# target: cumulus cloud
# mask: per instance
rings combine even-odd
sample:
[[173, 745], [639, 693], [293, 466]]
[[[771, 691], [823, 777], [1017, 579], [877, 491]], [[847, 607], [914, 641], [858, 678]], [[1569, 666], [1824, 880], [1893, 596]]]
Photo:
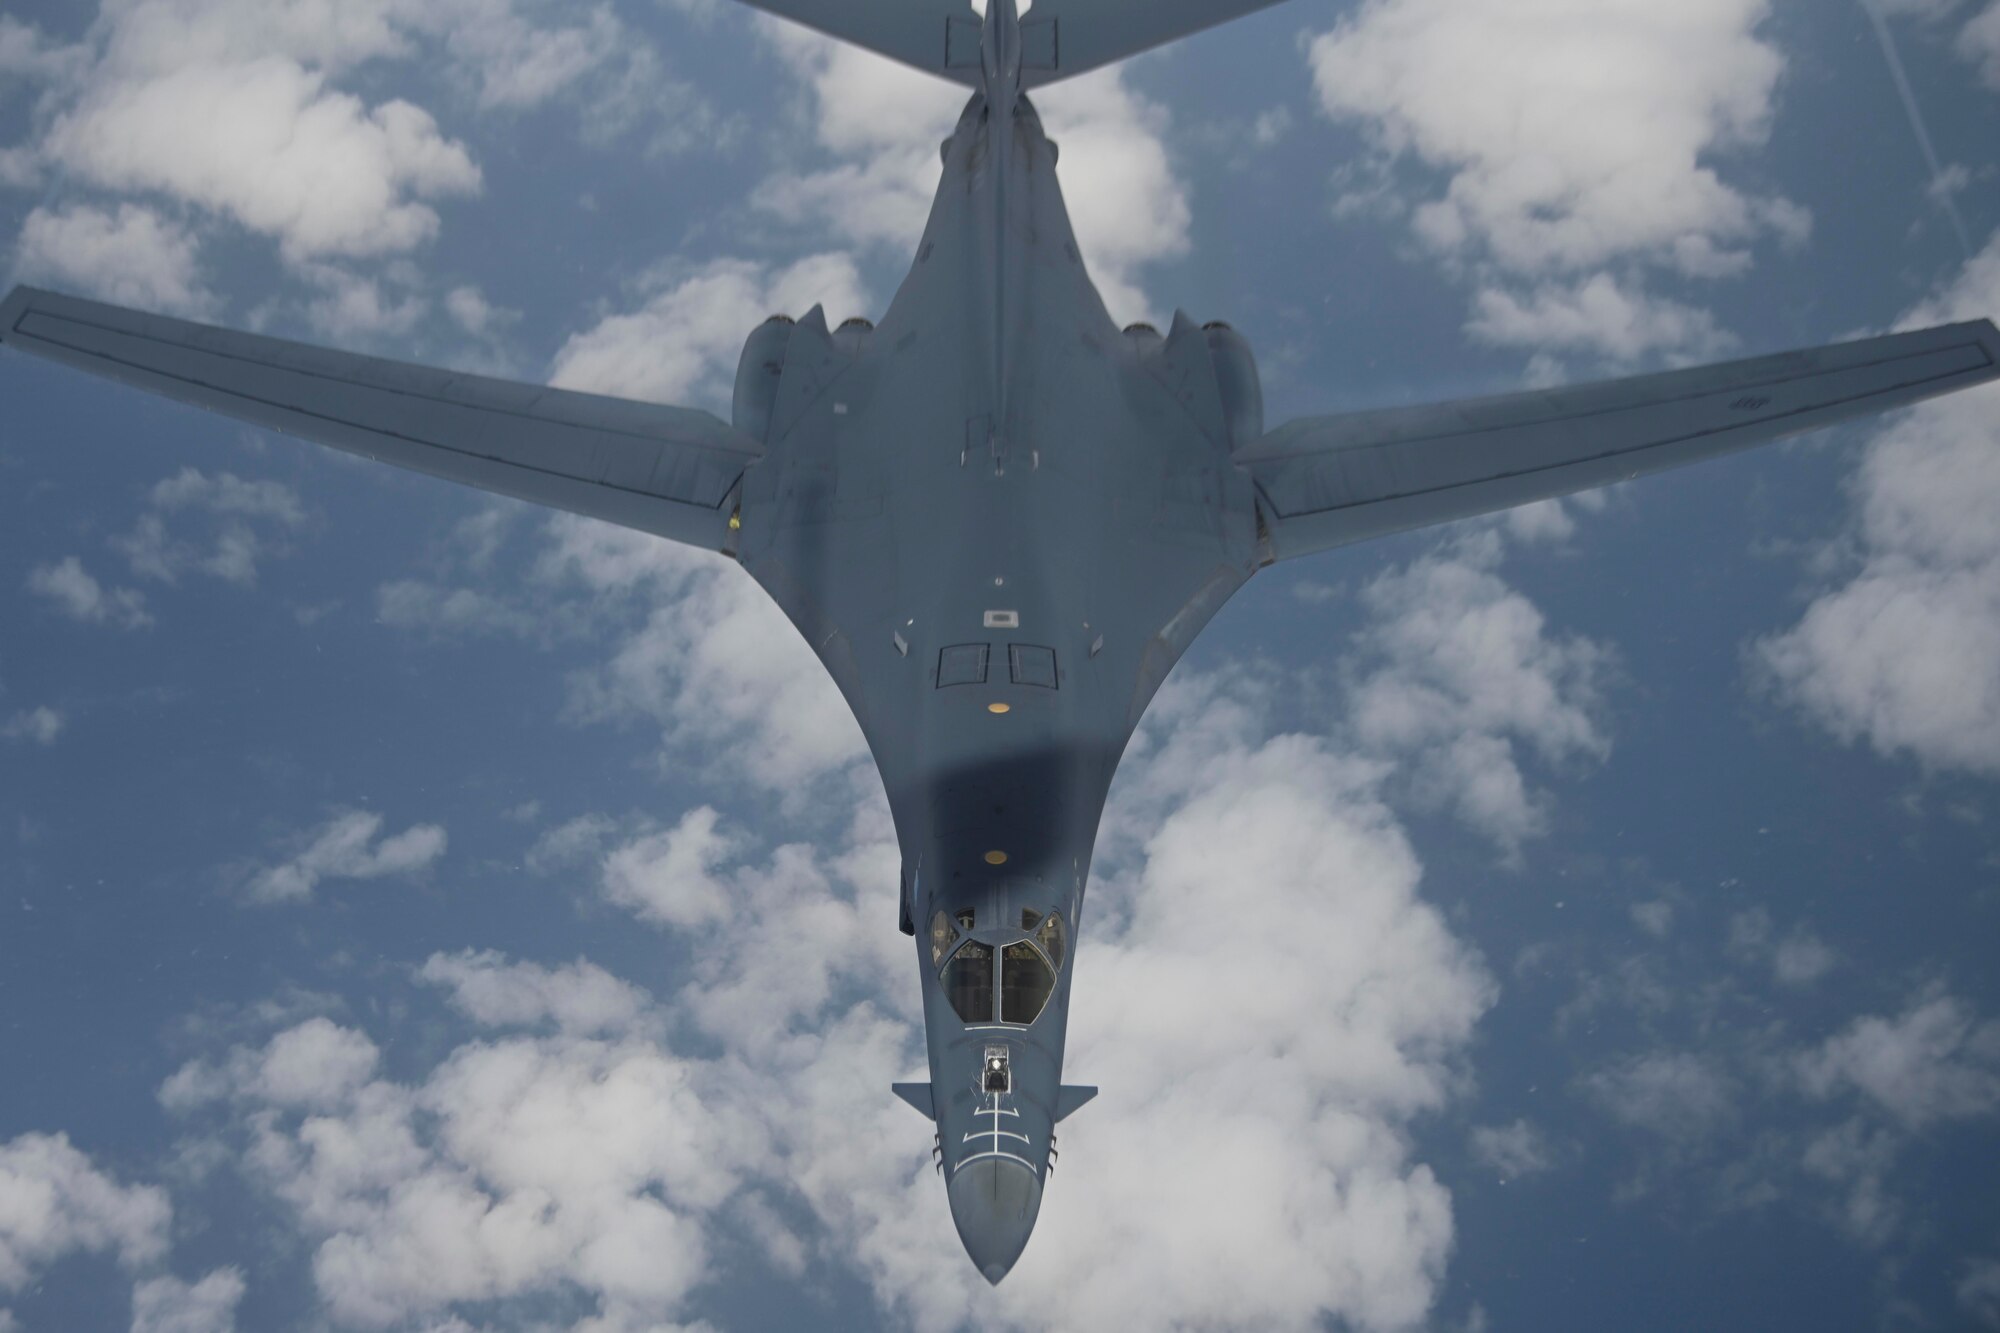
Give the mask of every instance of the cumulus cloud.
[[1554, 1163], [1543, 1133], [1524, 1118], [1507, 1125], [1474, 1127], [1469, 1143], [1476, 1160], [1503, 1178], [1519, 1178], [1545, 1171]]
[[99, 1169], [63, 1135], [28, 1133], [0, 1145], [0, 1291], [19, 1292], [50, 1264], [74, 1251], [115, 1252], [120, 1263], [130, 1267], [156, 1262], [166, 1253], [171, 1210], [165, 1191], [149, 1186], [124, 1186]]
[[661, 272], [648, 282], [643, 305], [632, 312], [607, 315], [591, 328], [569, 337], [555, 358], [551, 381], [555, 386], [658, 402], [715, 404], [726, 409], [744, 339], [773, 312], [801, 315], [813, 304], [824, 304], [830, 324], [871, 308], [851, 256], [824, 252], [779, 269], [743, 260], [719, 259], [688, 272]]
[[64, 726], [64, 719], [61, 713], [47, 706], [39, 706], [33, 709], [17, 711], [0, 726], [0, 737], [43, 745], [52, 745]]
[[307, 901], [321, 880], [362, 880], [393, 876], [412, 877], [424, 872], [446, 851], [446, 830], [435, 824], [417, 824], [393, 836], [379, 837], [385, 822], [380, 814], [350, 809], [335, 815], [314, 835], [300, 853], [284, 863], [253, 870], [243, 890], [248, 901], [261, 904]]
[[1542, 284], [1523, 294], [1491, 287], [1476, 294], [1467, 332], [1492, 345], [1536, 349], [1552, 353], [1598, 355], [1621, 361], [1635, 361], [1657, 349], [1667, 349], [1684, 359], [1712, 358], [1734, 347], [1735, 338], [1719, 328], [1710, 312], [1638, 291], [1603, 272], [1576, 283]]
[[148, 71], [144, 76], [108, 80], [52, 126], [45, 151], [79, 177], [108, 190], [158, 191], [228, 216], [247, 228], [276, 238], [287, 258], [297, 260], [323, 255], [376, 255], [407, 250], [433, 237], [440, 223], [430, 200], [477, 192], [482, 180], [465, 147], [442, 136], [429, 112], [402, 100], [372, 106], [327, 87], [326, 76], [283, 58], [262, 57], [236, 65], [194, 65]]
[[186, 229], [152, 209], [125, 202], [113, 211], [78, 204], [62, 208], [37, 207], [25, 219], [16, 249], [16, 274], [23, 281], [47, 282], [114, 302], [167, 313], [198, 316], [209, 312], [215, 303], [200, 281], [197, 241]]
[[[187, 1078], [217, 1082], [224, 1110], [217, 1132], [239, 1138], [243, 1171], [287, 1207], [313, 1249], [312, 1279], [329, 1315], [343, 1327], [383, 1327], [446, 1314], [450, 1306], [567, 1289], [591, 1297], [609, 1328], [650, 1326], [670, 1316], [710, 1272], [703, 1221], [733, 1190], [760, 1131], [752, 1117], [727, 1115], [714, 1072], [649, 1041], [511, 1036], [461, 1045], [417, 1083], [347, 1080], [339, 1104], [288, 1102], [270, 1095], [279, 1080], [266, 1067], [296, 1030], [279, 1033], [265, 1048], [238, 1047], [220, 1067]], [[372, 1047], [364, 1033], [337, 1028], [329, 1040]]]
[[1694, 1144], [1723, 1128], [1736, 1113], [1737, 1095], [1731, 1079], [1712, 1061], [1692, 1052], [1660, 1051], [1629, 1059], [1586, 1076], [1581, 1080], [1581, 1089], [1616, 1119], [1672, 1143]]
[[1742, 962], [1768, 964], [1775, 979], [1788, 986], [1803, 986], [1816, 981], [1834, 966], [1838, 959], [1834, 951], [1808, 925], [1796, 924], [1780, 938], [1769, 913], [1760, 907], [1732, 915], [1728, 929], [1728, 948], [1731, 955]]
[[[1685, 277], [1713, 278], [1743, 271], [1759, 238], [1798, 241], [1810, 227], [1806, 212], [1778, 196], [1757, 195], [1725, 182], [1715, 163], [1725, 151], [1763, 142], [1784, 60], [1759, 34], [1769, 0], [1709, 0], [1663, 7], [1636, 0], [1537, 0], [1500, 9], [1476, 0], [1370, 0], [1309, 46], [1315, 87], [1327, 115], [1362, 122], [1387, 160], [1407, 157], [1448, 177], [1443, 193], [1415, 203], [1410, 222], [1420, 241], [1449, 264], [1470, 268], [1480, 289], [1471, 328], [1479, 337], [1570, 350], [1591, 349], [1623, 360], [1659, 350], [1690, 357], [1717, 346], [1719, 335], [1706, 313], [1647, 294], [1636, 275], [1651, 266]], [[1625, 273], [1581, 282], [1578, 275], [1612, 268]]]
[[153, 618], [145, 609], [143, 594], [134, 589], [103, 586], [84, 569], [78, 556], [68, 556], [56, 564], [36, 566], [31, 572], [26, 584], [30, 591], [49, 600], [69, 618], [85, 623], [106, 624], [123, 629], [141, 628], [153, 624]]
[[[194, 467], [186, 467], [152, 487], [147, 511], [141, 514], [132, 531], [112, 541], [113, 546], [125, 555], [135, 575], [175, 585], [185, 573], [199, 572], [245, 588], [255, 585], [260, 558], [284, 547], [269, 536], [271, 530], [295, 529], [304, 523], [304, 510], [294, 489], [271, 480], [246, 481], [226, 471], [209, 477]], [[203, 543], [184, 541], [168, 531], [167, 516], [183, 511], [198, 516], [208, 529]]]
[[1982, 79], [1989, 87], [2000, 91], [2000, 0], [1992, 0], [1984, 10], [1968, 21], [1958, 40], [1958, 49], [1964, 57], [1979, 64]]
[[[1471, 1030], [1494, 996], [1483, 966], [1416, 895], [1416, 857], [1374, 789], [1381, 770], [1309, 736], [1270, 736], [1255, 706], [1230, 706], [1233, 684], [1176, 679], [1149, 720], [1114, 822], [1134, 835], [1107, 862], [1078, 988], [1069, 1066], [1106, 1089], [1095, 1112], [1065, 1127], [1063, 1169], [1017, 1278], [995, 1291], [962, 1259], [927, 1153], [929, 1133], [885, 1088], [922, 1065], [907, 941], [892, 930], [897, 855], [879, 788], [856, 792], [844, 838], [771, 848], [711, 810], [627, 834], [600, 859], [596, 891], [689, 948], [671, 992], [652, 998], [585, 959], [552, 965], [482, 953], [433, 954], [417, 974], [483, 1030], [408, 1078], [385, 1075], [366, 1034], [319, 1018], [183, 1068], [161, 1091], [167, 1104], [239, 1146], [243, 1171], [282, 1204], [313, 1251], [314, 1284], [333, 1321], [363, 1328], [470, 1316], [477, 1301], [583, 1299], [610, 1328], [695, 1318], [722, 1239], [742, 1235], [784, 1271], [830, 1262], [864, 1279], [886, 1317], [929, 1327], [1071, 1328], [1216, 1322], [1402, 1329], [1431, 1309], [1452, 1243], [1451, 1196], [1412, 1152], [1409, 1124], [1462, 1092]], [[276, 1072], [283, 1050], [342, 1051], [324, 1085], [306, 1090]], [[1193, 1133], [1206, 1145], [1194, 1175], [1157, 1169]], [[689, 1056], [678, 1032], [714, 1053]], [[1243, 909], [1217, 915], [1217, 894]]]
[[1959, 1308], [1986, 1327], [2000, 1328], [2000, 1260], [1983, 1258], [1967, 1262], [1963, 1276], [1955, 1287], [1955, 1295]]
[[1940, 1121], [1989, 1115], [2000, 1109], [2000, 1021], [1978, 1021], [1962, 1002], [1949, 995], [1940, 994], [1921, 999], [1897, 1017], [1867, 1016], [1798, 1059], [1798, 1071], [1805, 1087], [1815, 1096], [1826, 1097], [1840, 1091], [1858, 1092], [1870, 1103], [1909, 1129], [1921, 1128]]
[[241, 1271], [233, 1267], [214, 1270], [192, 1285], [167, 1275], [138, 1283], [134, 1288], [132, 1333], [235, 1333], [235, 1311], [247, 1288]]
[[[2000, 774], [2000, 650], [2000, 535], [1989, 517], [2000, 502], [2000, 389], [1989, 386], [1941, 399], [1899, 415], [1870, 442], [1850, 486], [1855, 508], [1849, 534], [1859, 563], [1845, 582], [1822, 588], [1795, 625], [1756, 644], [1754, 658], [1784, 698], [1846, 743], [1865, 742], [1883, 756], [1909, 756], [1927, 767]], [[1947, 290], [1909, 314], [1907, 326], [1979, 318], [2000, 310], [2000, 234], [1996, 234]]]
[[483, 1025], [499, 1027], [528, 1027], [550, 1022], [562, 1032], [589, 1036], [630, 1031], [650, 1012], [650, 996], [586, 960], [551, 968], [527, 962], [511, 963], [497, 951], [465, 951], [455, 955], [433, 954], [417, 973], [419, 980], [448, 989], [453, 1007]]
[[1348, 687], [1351, 726], [1365, 751], [1409, 762], [1415, 796], [1426, 804], [1450, 810], [1510, 853], [1547, 828], [1547, 798], [1532, 790], [1521, 768], [1517, 745], [1551, 764], [1604, 758], [1611, 748], [1604, 721], [1603, 686], [1610, 662], [1608, 649], [1581, 636], [1552, 636], [1539, 609], [1495, 573], [1502, 552], [1498, 533], [1485, 529], [1377, 578], [1361, 594], [1371, 618], [1359, 635]]
[[865, 743], [845, 703], [803, 640], [761, 589], [727, 559], [593, 521], [557, 517], [547, 527], [551, 541], [539, 560], [539, 576], [555, 587], [582, 587], [598, 598], [632, 597], [644, 611], [640, 627], [621, 638], [607, 663], [577, 672], [570, 681], [570, 714], [582, 720], [646, 719], [662, 726], [668, 746], [696, 751], [767, 788], [784, 793], [816, 777], [842, 770], [865, 756]]

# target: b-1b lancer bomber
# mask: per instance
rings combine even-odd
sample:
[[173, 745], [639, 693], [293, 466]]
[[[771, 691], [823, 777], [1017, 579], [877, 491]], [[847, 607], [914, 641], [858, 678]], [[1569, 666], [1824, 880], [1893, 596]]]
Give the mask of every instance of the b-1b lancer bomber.
[[1086, 273], [1030, 91], [1276, 2], [1272, 0], [1041, 0], [1024, 16], [1014, 0], [990, 0], [982, 16], [952, 0], [750, 0], [759, 7], [971, 88], [912, 267], [879, 323], [776, 317], [749, 334], [737, 373], [732, 417], [433, 370], [205, 326], [22, 287], [0, 305], [0, 342], [331, 447], [727, 554], [767, 591], [808, 641], [856, 714], [884, 782], [902, 855], [899, 926], [915, 940], [931, 1078], [893, 1090], [935, 1124], [938, 1161], [959, 1235], [980, 1273], [997, 1283], [1023, 1253], [1043, 1200], [1057, 1125], [1096, 1091], [1063, 1083], [1065, 1034], [1092, 848], [1114, 769], [1148, 702], [1201, 628], [1260, 567], [1358, 541], [1619, 482], [2000, 377], [2000, 332], [1987, 320], [1690, 370], [1436, 405], [1297, 419], [1267, 430], [1256, 363], [1238, 332], [1177, 313], [1168, 331], [1115, 325]]

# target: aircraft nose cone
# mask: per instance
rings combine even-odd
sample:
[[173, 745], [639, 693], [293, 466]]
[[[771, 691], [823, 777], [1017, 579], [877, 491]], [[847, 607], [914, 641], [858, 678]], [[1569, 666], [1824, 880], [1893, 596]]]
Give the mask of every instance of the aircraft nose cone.
[[948, 1187], [950, 1206], [959, 1235], [973, 1263], [990, 1283], [997, 1284], [1012, 1268], [1025, 1247], [1037, 1217], [1043, 1187], [1034, 1172], [1022, 1164], [1002, 1158], [991, 1158], [968, 1163], [953, 1174]]

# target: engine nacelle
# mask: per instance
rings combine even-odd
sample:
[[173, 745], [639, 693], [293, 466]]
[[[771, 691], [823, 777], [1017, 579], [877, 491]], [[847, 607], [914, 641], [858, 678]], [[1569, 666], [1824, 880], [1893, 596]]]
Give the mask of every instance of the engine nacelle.
[[832, 335], [836, 346], [852, 355], [858, 355], [865, 347], [875, 327], [872, 321], [863, 317], [856, 316], [844, 319]]
[[1123, 333], [1138, 353], [1142, 356], [1158, 351], [1165, 341], [1158, 329], [1150, 323], [1141, 321], [1124, 327]]
[[1253, 354], [1246, 339], [1226, 323], [1215, 321], [1204, 325], [1203, 330], [1213, 362], [1231, 446], [1240, 449], [1264, 434], [1264, 413], [1260, 379]]
[[736, 429], [760, 443], [765, 443], [789, 345], [796, 323], [790, 316], [774, 314], [750, 334], [741, 353], [735, 381], [732, 414], [732, 423]]

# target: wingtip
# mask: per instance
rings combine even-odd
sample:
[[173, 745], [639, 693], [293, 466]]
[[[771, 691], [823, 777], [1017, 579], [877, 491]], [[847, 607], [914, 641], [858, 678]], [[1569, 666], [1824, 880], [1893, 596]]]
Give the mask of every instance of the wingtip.
[[37, 289], [22, 285], [15, 285], [0, 302], [0, 342], [5, 342], [14, 335], [18, 323], [38, 294]]

